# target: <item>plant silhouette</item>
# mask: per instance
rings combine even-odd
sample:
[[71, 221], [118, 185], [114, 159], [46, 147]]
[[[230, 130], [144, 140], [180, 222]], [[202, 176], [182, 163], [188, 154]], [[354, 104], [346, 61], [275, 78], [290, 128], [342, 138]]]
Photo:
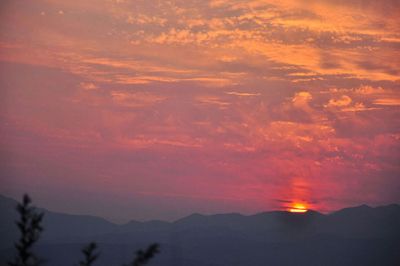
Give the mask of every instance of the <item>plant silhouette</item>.
[[[43, 212], [38, 212], [35, 207], [31, 205], [32, 201], [26, 193], [23, 197], [22, 202], [17, 205], [16, 209], [19, 214], [19, 219], [16, 223], [21, 235], [18, 242], [14, 244], [17, 251], [17, 254], [13, 261], [8, 263], [9, 266], [40, 266], [42, 261], [36, 256], [32, 250], [33, 246], [39, 239], [43, 228], [41, 224], [44, 216]], [[159, 245], [156, 243], [149, 246], [145, 251], [139, 249], [136, 253], [136, 256], [131, 263], [122, 266], [140, 266], [145, 265], [159, 252]], [[101, 253], [96, 252], [97, 248], [97, 244], [94, 242], [90, 242], [87, 246], [83, 247], [82, 252], [85, 258], [79, 262], [79, 266], [92, 266]]]
[[146, 265], [150, 259], [152, 259], [159, 251], [159, 245], [157, 244], [151, 244], [145, 251], [141, 250], [138, 250], [136, 253], [136, 258], [129, 264], [123, 266], [139, 266]]
[[82, 249], [82, 253], [84, 254], [84, 260], [80, 261], [79, 266], [91, 266], [94, 262], [99, 257], [99, 253], [96, 254], [95, 251], [97, 248], [97, 244], [93, 242], [90, 243]]
[[29, 196], [25, 194], [23, 197], [22, 203], [19, 203], [16, 208], [19, 215], [20, 220], [16, 222], [18, 228], [21, 234], [19, 240], [15, 245], [15, 247], [17, 250], [17, 254], [13, 262], [7, 263], [11, 266], [38, 266], [41, 264], [41, 260], [36, 256], [32, 250], [33, 246], [38, 240], [43, 229], [42, 225], [43, 213], [38, 212], [35, 207], [31, 206], [31, 200]]

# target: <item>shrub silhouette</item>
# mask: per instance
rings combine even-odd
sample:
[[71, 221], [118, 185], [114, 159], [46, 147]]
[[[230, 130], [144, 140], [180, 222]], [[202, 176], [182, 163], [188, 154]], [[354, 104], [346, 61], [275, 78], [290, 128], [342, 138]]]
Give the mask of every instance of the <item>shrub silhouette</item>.
[[39, 266], [41, 261], [33, 252], [32, 249], [33, 245], [39, 240], [40, 234], [43, 230], [41, 223], [43, 218], [43, 213], [37, 212], [35, 208], [31, 206], [31, 200], [28, 195], [25, 194], [23, 197], [22, 203], [19, 203], [16, 208], [19, 214], [20, 220], [16, 222], [18, 228], [21, 234], [19, 241], [14, 245], [17, 250], [17, 255], [13, 262], [9, 262], [9, 266]]
[[93, 242], [90, 243], [82, 249], [82, 252], [84, 256], [84, 260], [80, 261], [79, 266], [91, 266], [94, 262], [99, 257], [99, 253], [96, 254], [95, 251], [97, 248], [97, 244]]
[[155, 254], [159, 252], [159, 245], [157, 244], [153, 244], [149, 246], [145, 251], [139, 250], [136, 253], [136, 258], [129, 264], [123, 266], [141, 266], [147, 264], [149, 260], [155, 256]]
[[[19, 215], [19, 219], [16, 223], [21, 235], [18, 242], [14, 245], [17, 251], [17, 254], [13, 262], [8, 263], [9, 266], [40, 266], [42, 261], [36, 256], [32, 250], [33, 246], [40, 239], [40, 233], [44, 230], [41, 224], [44, 216], [43, 212], [39, 212], [31, 205], [32, 201], [26, 193], [23, 197], [22, 202], [18, 204], [16, 208]], [[136, 253], [136, 256], [131, 263], [122, 266], [141, 266], [146, 264], [159, 252], [159, 245], [156, 243], [149, 246], [145, 251], [139, 249]], [[79, 266], [92, 266], [101, 254], [96, 252], [97, 246], [96, 242], [91, 242], [81, 250], [85, 258], [79, 262]]]

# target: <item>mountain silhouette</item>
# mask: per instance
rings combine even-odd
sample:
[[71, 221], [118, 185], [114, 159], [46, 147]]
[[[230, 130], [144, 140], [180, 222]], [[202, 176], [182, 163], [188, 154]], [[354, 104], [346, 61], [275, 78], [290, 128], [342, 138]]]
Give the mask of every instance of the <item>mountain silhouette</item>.
[[[173, 222], [168, 222], [155, 220], [146, 222], [133, 221], [120, 225], [109, 222], [102, 218], [92, 216], [63, 214], [40, 209], [45, 213], [43, 237], [37, 248], [40, 255], [48, 261], [47, 265], [72, 265], [78, 260], [80, 248], [86, 243], [96, 240], [102, 252], [102, 259], [95, 265], [118, 265], [132, 256], [132, 250], [154, 242], [161, 243], [162, 251], [149, 265], [186, 265], [195, 266], [212, 265], [216, 266], [231, 265], [380, 265], [400, 265], [400, 206], [396, 204], [372, 208], [366, 205], [342, 209], [327, 215], [311, 210], [304, 213], [291, 213], [283, 211], [264, 212], [247, 216], [235, 213], [209, 215], [193, 214]], [[18, 218], [15, 211], [16, 201], [0, 195], [0, 230], [2, 237], [0, 241], [0, 265], [4, 265], [13, 254], [12, 245], [18, 236], [14, 221]]]

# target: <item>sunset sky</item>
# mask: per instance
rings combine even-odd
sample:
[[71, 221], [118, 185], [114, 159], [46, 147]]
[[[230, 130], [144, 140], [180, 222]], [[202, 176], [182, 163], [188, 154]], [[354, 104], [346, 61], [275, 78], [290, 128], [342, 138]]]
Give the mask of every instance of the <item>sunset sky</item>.
[[400, 0], [319, 0], [244, 1], [226, 0], [179, 0], [175, 1], [137, 0], [1, 0], [0, 7], [0, 194], [17, 198], [27, 191], [39, 206], [61, 212], [98, 215], [114, 221], [161, 219], [173, 220], [195, 212], [206, 213], [237, 212], [248, 214], [270, 210], [285, 210], [297, 203], [325, 213], [344, 207], [365, 204], [373, 206], [400, 202]]

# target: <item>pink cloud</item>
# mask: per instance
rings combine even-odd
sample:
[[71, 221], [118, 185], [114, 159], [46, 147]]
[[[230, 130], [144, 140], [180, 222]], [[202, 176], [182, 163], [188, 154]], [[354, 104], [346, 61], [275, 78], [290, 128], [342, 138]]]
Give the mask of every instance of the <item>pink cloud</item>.
[[[30, 190], [40, 203], [55, 210], [102, 215], [116, 220], [160, 218], [172, 219], [194, 212], [240, 211], [246, 213], [285, 208], [293, 201], [301, 201], [318, 210], [328, 211], [345, 206], [366, 203], [373, 205], [398, 202], [399, 116], [399, 81], [397, 8], [386, 2], [367, 1], [346, 3], [334, 0], [305, 2], [301, 1], [170, 1], [64, 1], [42, 0], [25, 3], [6, 1], [2, 10], [0, 45], [0, 84], [2, 88], [0, 119], [1, 193], [16, 196]], [[122, 208], [118, 211], [96, 208], [98, 203]], [[67, 194], [73, 196], [70, 207], [64, 203]], [[136, 202], [132, 206], [124, 202]]]

